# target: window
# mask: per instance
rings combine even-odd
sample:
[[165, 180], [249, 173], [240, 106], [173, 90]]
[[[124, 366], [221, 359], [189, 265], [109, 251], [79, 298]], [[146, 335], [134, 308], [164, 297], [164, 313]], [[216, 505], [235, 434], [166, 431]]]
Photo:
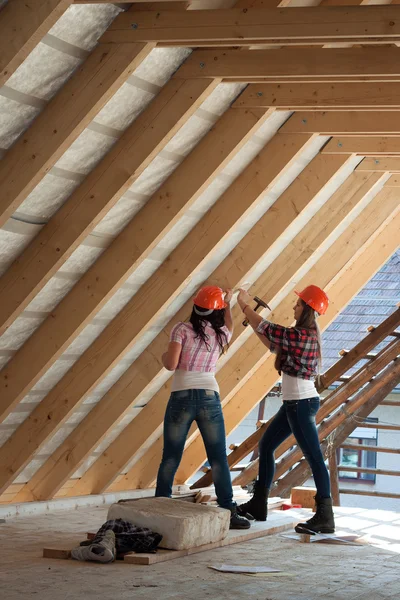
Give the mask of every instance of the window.
[[[376, 461], [377, 453], [372, 451], [346, 448], [339, 448], [337, 452], [338, 470], [338, 475], [340, 480], [346, 480], [357, 481], [374, 484], [376, 479], [376, 474], [358, 470], [353, 471], [349, 470], [352, 467], [359, 469], [365, 468], [370, 469], [376, 469]], [[349, 438], [347, 438], [345, 444], [368, 446], [377, 446], [377, 430], [368, 428], [358, 427]], [[372, 423], [377, 423], [379, 419], [368, 418], [365, 422]], [[346, 467], [346, 471], [340, 470], [340, 466]]]

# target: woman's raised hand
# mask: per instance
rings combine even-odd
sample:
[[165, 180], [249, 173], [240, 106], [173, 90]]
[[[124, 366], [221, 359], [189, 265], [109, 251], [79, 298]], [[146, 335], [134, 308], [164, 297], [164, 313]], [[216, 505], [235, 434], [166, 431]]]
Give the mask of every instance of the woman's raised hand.
[[229, 288], [225, 291], [224, 301], [228, 304], [229, 304], [232, 298], [233, 294], [233, 290]]
[[251, 303], [251, 297], [247, 291], [241, 288], [240, 287], [237, 300], [239, 305], [243, 311], [243, 307]]

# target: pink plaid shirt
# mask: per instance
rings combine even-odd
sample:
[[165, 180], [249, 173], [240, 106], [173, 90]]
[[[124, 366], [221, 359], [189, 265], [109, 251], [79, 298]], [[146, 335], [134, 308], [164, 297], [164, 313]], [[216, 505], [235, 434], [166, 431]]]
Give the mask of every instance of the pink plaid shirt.
[[[211, 325], [206, 325], [205, 332], [208, 337], [210, 351], [200, 337], [196, 337], [196, 335], [191, 324], [181, 322], [173, 327], [170, 337], [170, 341], [180, 343], [182, 347], [179, 363], [177, 368], [180, 370], [200, 372], [215, 372], [218, 359], [220, 355], [220, 349], [216, 335]], [[221, 329], [226, 337], [226, 344], [230, 341], [232, 334], [225, 325]]]

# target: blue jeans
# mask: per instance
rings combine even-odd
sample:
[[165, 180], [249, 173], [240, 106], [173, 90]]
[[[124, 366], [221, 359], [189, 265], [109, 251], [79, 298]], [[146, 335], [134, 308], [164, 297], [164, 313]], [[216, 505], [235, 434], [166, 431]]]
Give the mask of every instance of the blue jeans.
[[182, 457], [185, 443], [192, 422], [196, 421], [205, 445], [208, 460], [211, 466], [218, 503], [222, 508], [231, 508], [234, 504], [232, 500], [233, 494], [230, 473], [227, 460], [225, 426], [219, 394], [211, 390], [197, 389], [191, 389], [176, 392], [172, 392], [167, 407], [164, 422], [164, 443], [163, 454], [157, 477], [156, 497], [171, 497], [173, 481]]
[[324, 498], [330, 498], [330, 483], [329, 474], [321, 451], [315, 419], [320, 403], [318, 397], [308, 399], [284, 401], [282, 405], [265, 432], [260, 442], [259, 451], [259, 477], [260, 485], [269, 489], [273, 482], [275, 471], [275, 451], [279, 445], [293, 433], [299, 446], [311, 468], [318, 496]]

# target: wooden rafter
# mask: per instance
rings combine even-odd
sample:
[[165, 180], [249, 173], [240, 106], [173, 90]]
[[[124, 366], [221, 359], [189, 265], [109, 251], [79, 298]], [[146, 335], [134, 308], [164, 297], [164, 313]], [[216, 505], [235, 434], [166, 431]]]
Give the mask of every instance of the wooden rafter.
[[[156, 97], [135, 121], [71, 196], [10, 267], [0, 280], [0, 331], [5, 329], [19, 315], [73, 251], [134, 182], [184, 123], [189, 119], [204, 100], [217, 86], [218, 80], [195, 80], [183, 81], [179, 84], [177, 80], [170, 80]], [[110, 281], [111, 289], [115, 286], [114, 281]], [[135, 258], [130, 254], [133, 265]]]
[[[265, 111], [247, 112], [237, 115], [236, 111], [229, 111], [223, 115], [211, 132], [204, 138], [158, 190], [97, 261], [86, 273], [0, 373], [0, 385], [4, 391], [0, 403], [0, 415], [8, 413], [45, 371], [80, 332], [88, 321], [104, 304], [156, 245], [160, 238], [170, 230], [177, 220], [248, 139], [266, 117]], [[151, 286], [155, 276], [142, 289], [118, 316], [122, 324], [131, 310], [137, 310], [147, 294], [152, 294]], [[110, 333], [116, 323], [114, 319], [108, 330], [111, 339], [115, 339], [115, 333]], [[19, 365], [21, 360], [25, 366], [22, 378]], [[129, 346], [136, 337], [132, 335], [129, 341]], [[88, 351], [81, 358], [79, 362], [84, 361]], [[154, 214], [159, 215], [155, 221]], [[80, 381], [85, 385], [86, 379]]]
[[365, 77], [400, 76], [400, 49], [396, 47], [390, 48], [379, 47], [375, 48], [325, 49], [299, 48], [295, 50], [288, 48], [276, 50], [247, 50], [240, 51], [228, 49], [224, 50], [200, 50], [188, 58], [177, 76], [182, 77], [218, 77], [246, 81], [253, 78], [278, 78], [283, 81], [287, 78], [299, 76], [303, 78], [310, 77], [324, 77], [328, 82], [330, 77], [340, 77], [352, 76], [359, 79]]
[[[73, 408], [103, 379], [116, 363], [133, 345], [141, 334], [152, 324], [159, 314], [185, 287], [188, 277], [200, 269], [205, 262], [237, 225], [240, 220], [256, 204], [264, 189], [253, 175], [251, 179], [246, 169], [235, 181], [229, 194], [225, 193], [186, 238], [179, 245], [169, 257], [147, 281], [111, 322], [21, 426], [17, 432], [6, 442], [19, 448], [18, 437], [24, 437], [24, 447], [15, 458], [16, 470], [22, 468], [23, 456], [28, 461], [32, 450], [40, 445], [68, 415]], [[278, 134], [270, 143], [270, 148], [274, 148], [269, 166], [274, 158], [280, 166], [276, 173], [275, 178], [292, 163], [310, 140], [310, 136], [288, 136], [277, 153], [276, 149], [282, 139]], [[190, 183], [194, 185], [204, 171], [210, 171], [211, 148], [202, 170], [198, 162], [194, 162], [195, 172]], [[156, 225], [151, 213], [140, 236], [152, 235], [152, 224], [158, 227], [164, 214], [160, 208]], [[257, 197], [242, 195], [247, 186], [253, 186], [258, 192]], [[180, 179], [179, 186], [181, 197], [187, 200], [188, 188]], [[248, 128], [249, 134], [264, 121], [253, 116], [252, 125]], [[10, 379], [3, 379], [8, 398], [14, 402], [16, 395], [10, 396]], [[172, 202], [169, 196], [164, 211], [170, 218]], [[96, 263], [100, 279], [105, 275], [99, 266], [106, 253]], [[217, 154], [221, 165], [222, 158], [218, 147], [215, 143], [212, 151]], [[125, 237], [128, 248], [132, 248], [132, 236]], [[75, 301], [72, 305], [76, 312], [80, 303]], [[233, 194], [242, 201], [232, 202]], [[238, 135], [237, 130], [230, 130], [231, 136]], [[18, 381], [13, 378], [14, 394]], [[122, 260], [120, 252], [117, 257], [117, 264]], [[62, 332], [49, 333], [52, 338]], [[226, 153], [226, 144], [220, 140]], [[241, 146], [247, 139], [242, 136]], [[52, 414], [52, 419], [48, 419], [49, 410]], [[123, 235], [128, 236], [125, 228]]]
[[370, 172], [400, 172], [400, 157], [366, 157], [356, 168], [357, 171]]
[[357, 7], [312, 7], [294, 7], [289, 10], [251, 8], [246, 10], [236, 8], [213, 10], [189, 11], [175, 15], [167, 10], [154, 12], [148, 11], [137, 14], [122, 14], [117, 17], [102, 38], [104, 42], [124, 43], [147, 42], [168, 42], [175, 45], [206, 46], [225, 45], [232, 46], [268, 43], [291, 44], [323, 44], [336, 41], [355, 43], [364, 43], [370, 40], [389, 43], [400, 39], [400, 25], [398, 24], [399, 6], [366, 6], [361, 8]]
[[400, 86], [398, 82], [384, 82], [372, 84], [368, 82], [305, 83], [297, 82], [292, 83], [250, 84], [232, 106], [239, 107], [271, 107], [279, 109], [304, 110], [359, 110], [400, 110]]
[[10, 0], [6, 6], [1, 10], [0, 25], [0, 86], [4, 85], [9, 78], [27, 57], [42, 38], [51, 28], [71, 4], [72, 0]]
[[[232, 285], [237, 285], [240, 280], [267, 251], [299, 213], [313, 200], [314, 196], [329, 180], [344, 163], [324, 163], [319, 155], [283, 195], [276, 202], [274, 206], [275, 210], [266, 213], [241, 242], [242, 259], [240, 273], [234, 278], [231, 267], [232, 261], [228, 257], [208, 279], [223, 282], [228, 276]], [[153, 429], [161, 424], [165, 407], [169, 394], [169, 385], [166, 385], [158, 392], [136, 418], [98, 460], [79, 483], [78, 487], [82, 489], [94, 481], [97, 486], [96, 490], [105, 489], [147, 440]], [[272, 174], [270, 170], [270, 162], [272, 147], [264, 154], [265, 166], [259, 161], [249, 168], [259, 173], [257, 177], [259, 184], [262, 171], [264, 182], [259, 189], [264, 188]], [[190, 302], [184, 309], [190, 313]], [[265, 240], [265, 230], [271, 232]], [[234, 197], [228, 192], [231, 202]], [[250, 195], [250, 187], [246, 193]], [[235, 343], [237, 333], [232, 342]]]
[[[234, 422], [225, 423], [230, 432], [259, 401], [270, 388], [266, 385], [258, 397], [249, 394], [248, 388], [252, 386], [257, 377], [258, 370], [268, 356], [254, 335], [231, 358], [221, 369], [218, 374], [222, 400], [226, 407], [236, 405], [232, 414]], [[368, 207], [366, 214], [358, 217], [354, 223], [334, 244], [330, 253], [324, 256], [310, 272], [310, 277], [324, 284], [324, 277], [329, 278], [329, 274], [352, 256], [351, 248], [368, 240], [370, 234], [379, 224], [367, 222], [368, 213], [375, 216], [384, 203], [384, 198], [373, 201], [376, 209]], [[204, 450], [200, 436], [191, 437], [192, 442], [186, 450], [179, 471], [179, 481], [185, 480], [189, 477], [188, 473], [194, 473], [203, 462]], [[286, 324], [291, 313], [292, 293], [289, 293], [286, 298], [273, 313], [273, 319]], [[287, 254], [283, 263], [279, 261], [280, 257], [270, 266], [269, 271], [282, 269], [282, 283], [287, 285], [293, 272]], [[274, 297], [282, 288], [282, 284], [277, 284], [274, 292], [274, 283], [270, 283], [263, 288], [259, 288], [256, 281], [254, 286], [256, 293], [272, 302]], [[154, 451], [150, 448], [143, 457], [143, 463], [136, 464], [128, 475], [131, 486], [137, 483], [137, 476], [141, 464], [150, 463], [150, 457]], [[146, 483], [153, 480], [158, 467], [157, 462], [160, 456], [159, 452], [155, 452], [146, 477]], [[235, 402], [231, 405], [232, 397], [241, 397], [241, 403], [239, 407]], [[278, 377], [274, 370], [271, 386], [275, 384]], [[242, 395], [237, 391], [241, 386], [248, 391]], [[385, 217], [376, 215], [379, 223]], [[359, 223], [358, 230], [354, 238], [354, 229]], [[386, 210], [393, 209], [395, 202], [390, 207], [386, 205]], [[301, 262], [294, 271], [296, 272], [302, 266]], [[349, 240], [344, 252], [342, 246]], [[230, 414], [229, 410], [224, 409], [225, 415]]]
[[153, 46], [149, 44], [127, 45], [107, 45], [99, 44], [85, 62], [78, 69], [27, 130], [8, 151], [0, 163], [0, 185], [2, 192], [0, 199], [0, 226], [6, 221], [73, 142], [91, 122], [94, 117], [149, 53]]
[[[121, 419], [127, 409], [138, 401], [147, 384], [163, 372], [159, 359], [175, 319], [157, 337], [106, 395], [88, 416], [57, 451], [52, 462], [57, 461], [59, 465], [56, 477], [48, 471], [49, 465], [45, 465], [32, 484], [36, 497], [40, 492], [40, 497], [54, 493], [54, 485], [58, 484], [76, 469], [90, 450], [95, 447], [115, 422]], [[297, 155], [300, 148], [308, 139], [297, 140], [294, 146], [290, 140], [277, 135], [220, 199], [221, 215], [226, 205], [232, 206], [233, 199], [241, 197], [244, 189], [248, 189], [246, 203], [254, 202]], [[271, 243], [297, 213], [293, 212], [292, 200], [300, 212], [307, 202], [306, 198], [297, 199], [300, 192], [306, 186], [309, 193], [309, 201], [344, 162], [330, 161], [324, 164], [319, 158], [317, 172], [313, 179], [304, 175], [304, 179], [300, 178], [292, 194], [288, 192], [281, 202], [281, 206], [287, 206], [286, 213], [283, 217], [278, 217], [278, 213], [269, 213], [269, 227], [274, 232], [271, 236]], [[125, 444], [122, 440], [107, 450], [107, 457], [98, 461], [86, 478], [80, 484], [82, 488], [93, 481], [100, 487], [98, 472], [105, 479], [112, 479], [108, 472], [113, 470], [118, 463], [125, 461], [126, 451], [132, 442], [138, 445], [141, 438], [146, 439], [151, 433], [152, 424], [148, 422], [139, 427], [139, 432]], [[247, 237], [247, 250], [240, 269], [250, 269], [265, 251], [262, 245], [254, 243], [256, 236], [249, 233]], [[205, 230], [201, 226], [194, 229], [187, 243], [171, 257], [172, 264], [179, 264], [182, 256], [193, 240], [200, 238]], [[151, 401], [151, 406], [141, 412], [139, 421], [145, 423], [146, 415], [152, 415], [153, 410], [158, 414], [163, 406], [162, 401]], [[231, 269], [231, 263], [228, 259], [222, 263], [211, 277], [220, 280], [227, 275], [226, 271]], [[190, 310], [189, 302], [178, 312], [183, 321]], [[65, 457], [69, 454], [73, 448], [74, 460], [65, 461]], [[256, 234], [261, 240], [263, 236], [261, 222]], [[209, 218], [212, 223], [216, 218], [213, 209]], [[265, 217], [262, 224], [267, 225]], [[156, 419], [162, 419], [161, 413]]]

